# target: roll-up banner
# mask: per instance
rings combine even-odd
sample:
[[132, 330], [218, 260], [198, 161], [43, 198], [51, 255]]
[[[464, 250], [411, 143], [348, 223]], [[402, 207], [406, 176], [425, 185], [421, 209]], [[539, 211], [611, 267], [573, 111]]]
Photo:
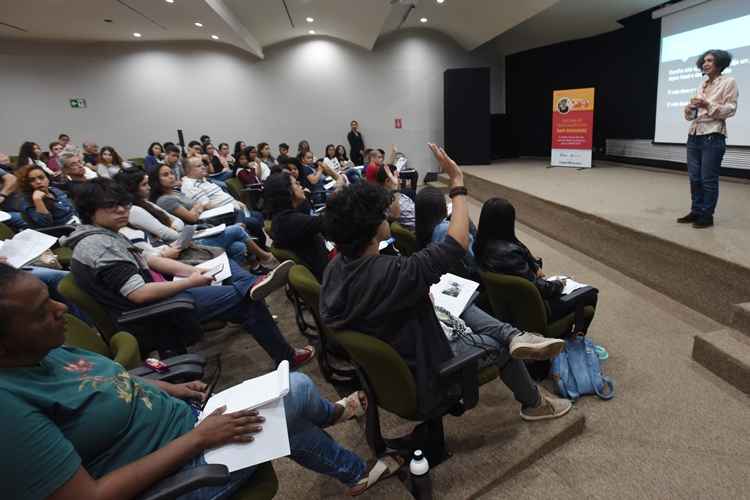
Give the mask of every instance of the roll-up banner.
[[583, 88], [581, 89], [557, 90], [553, 92], [552, 140], [551, 166], [559, 166], [581, 168], [590, 168], [592, 159], [594, 99], [595, 88]]

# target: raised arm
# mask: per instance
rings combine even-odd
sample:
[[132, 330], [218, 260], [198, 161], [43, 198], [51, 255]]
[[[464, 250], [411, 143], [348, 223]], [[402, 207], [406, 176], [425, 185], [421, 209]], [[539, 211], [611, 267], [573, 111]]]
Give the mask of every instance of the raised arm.
[[[468, 207], [465, 195], [457, 195], [452, 198], [452, 213], [448, 230], [448, 234], [467, 251], [469, 247], [469, 224]], [[434, 144], [429, 144], [430, 148], [438, 161], [442, 172], [448, 174], [451, 189], [464, 187], [463, 176], [462, 172], [455, 162], [448, 156], [444, 150]]]

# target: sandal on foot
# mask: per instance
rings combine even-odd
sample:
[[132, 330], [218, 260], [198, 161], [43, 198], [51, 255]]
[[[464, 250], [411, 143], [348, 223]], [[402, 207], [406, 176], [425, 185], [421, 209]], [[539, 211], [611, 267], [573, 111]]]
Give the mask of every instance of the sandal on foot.
[[362, 391], [355, 391], [344, 398], [334, 403], [344, 408], [344, 410], [340, 416], [334, 421], [332, 425], [336, 425], [356, 417], [360, 417], [364, 416], [367, 408], [367, 399], [365, 393]]
[[353, 497], [360, 495], [373, 486], [379, 481], [386, 479], [396, 474], [401, 467], [406, 463], [405, 459], [399, 455], [395, 454], [388, 454], [377, 460], [372, 460], [368, 461], [368, 471], [364, 477], [353, 486], [347, 490], [346, 494]]

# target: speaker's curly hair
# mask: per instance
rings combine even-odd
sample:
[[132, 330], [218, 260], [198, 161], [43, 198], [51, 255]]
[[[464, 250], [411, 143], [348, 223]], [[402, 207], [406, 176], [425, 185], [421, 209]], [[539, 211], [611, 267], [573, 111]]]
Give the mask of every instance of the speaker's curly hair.
[[386, 213], [393, 200], [393, 194], [382, 187], [369, 182], [363, 182], [351, 185], [337, 192], [327, 203], [323, 218], [324, 233], [327, 239], [335, 243], [339, 252], [350, 259], [359, 257], [376, 234], [379, 226], [386, 218]]
[[698, 57], [696, 61], [696, 65], [699, 70], [703, 70], [702, 69], [704, 62], [706, 56], [713, 55], [715, 64], [719, 71], [719, 73], [723, 72], [726, 68], [730, 66], [732, 59], [732, 54], [724, 50], [716, 49], [712, 49], [708, 50]]

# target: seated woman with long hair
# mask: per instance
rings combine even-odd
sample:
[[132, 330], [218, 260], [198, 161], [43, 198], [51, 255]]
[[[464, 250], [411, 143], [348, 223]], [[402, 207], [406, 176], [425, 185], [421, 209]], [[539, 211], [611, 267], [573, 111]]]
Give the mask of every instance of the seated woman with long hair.
[[272, 226], [271, 235], [275, 247], [292, 251], [302, 259], [305, 265], [315, 276], [318, 280], [322, 281], [324, 271], [329, 261], [329, 253], [322, 235], [323, 221], [321, 217], [311, 215], [305, 192], [295, 177], [286, 172], [273, 173], [266, 182], [264, 190], [265, 204], [272, 216]]
[[[561, 301], [560, 298], [565, 285], [564, 281], [547, 280], [542, 269], [542, 260], [536, 258], [526, 246], [517, 238], [515, 228], [515, 209], [508, 200], [501, 198], [491, 198], [485, 202], [482, 208], [477, 235], [474, 244], [474, 252], [479, 266], [484, 270], [496, 273], [518, 276], [526, 279], [535, 284], [541, 296], [547, 305], [549, 322], [556, 321], [575, 311], [578, 304], [597, 306], [597, 290], [592, 288], [572, 301]], [[585, 334], [590, 322], [580, 326]]]
[[50, 181], [43, 169], [35, 165], [29, 165], [16, 171], [16, 176], [23, 196], [22, 211], [33, 227], [47, 227], [78, 222], [77, 215], [75, 207], [67, 195], [60, 189], [50, 186]]
[[120, 156], [114, 148], [110, 146], [105, 146], [100, 149], [98, 156], [98, 161], [96, 167], [97, 174], [101, 177], [112, 178], [123, 169], [131, 166], [129, 162], [122, 160]]
[[[49, 168], [47, 164], [42, 160], [42, 151], [40, 146], [36, 143], [28, 141], [21, 145], [17, 159], [16, 167], [20, 168], [31, 165], [35, 165], [43, 169], [48, 176], [55, 177], [62, 175], [62, 170], [54, 171]], [[59, 151], [63, 151], [61, 147]]]
[[[203, 205], [195, 203], [176, 189], [177, 181], [173, 169], [166, 165], [160, 165], [153, 176], [145, 176], [139, 181], [140, 185], [145, 181], [149, 187], [149, 192], [146, 196], [155, 207], [162, 210], [169, 218], [170, 223], [162, 225], [173, 228], [179, 227], [180, 223], [196, 224], [200, 222], [200, 216], [205, 209]], [[258, 262], [252, 269], [256, 272], [265, 272], [264, 266], [268, 266], [273, 260], [273, 255], [259, 247], [248, 235], [241, 225], [235, 224], [227, 227], [223, 235], [201, 239], [201, 244], [217, 246], [228, 249], [228, 256], [239, 256], [239, 240], [246, 246], [245, 253], [246, 254], [248, 249]], [[242, 238], [235, 234], [238, 228], [245, 234]], [[230, 250], [234, 244], [234, 250]]]

